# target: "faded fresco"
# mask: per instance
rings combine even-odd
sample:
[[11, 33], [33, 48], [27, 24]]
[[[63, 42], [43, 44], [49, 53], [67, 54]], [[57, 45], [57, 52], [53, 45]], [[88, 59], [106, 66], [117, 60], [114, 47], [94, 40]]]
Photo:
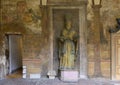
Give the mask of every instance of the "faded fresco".
[[[0, 36], [0, 48], [2, 48], [0, 52], [1, 52], [1, 55], [5, 56], [5, 49], [6, 49], [4, 45], [5, 45], [5, 36], [2, 36], [6, 34], [21, 34], [22, 36], [22, 51], [23, 65], [28, 67], [28, 75], [31, 73], [39, 73], [46, 76], [48, 67], [49, 48], [49, 31], [46, 27], [47, 21], [47, 16], [46, 12], [43, 11], [43, 15], [44, 14], [42, 17], [41, 12], [39, 6], [39, 0], [34, 1], [34, 0], [14, 0], [11, 1], [7, 0], [1, 0], [1, 7], [2, 13], [0, 13], [1, 15], [2, 20], [1, 21], [1, 28], [0, 32], [2, 32], [2, 34], [4, 34]], [[33, 64], [30, 62], [34, 62]], [[29, 69], [33, 69], [31, 70], [29, 70]], [[44, 22], [46, 23], [41, 23]], [[4, 62], [5, 64], [5, 59]], [[2, 57], [1, 59], [3, 59]], [[35, 68], [35, 72], [34, 70]], [[46, 72], [45, 70], [46, 68]]]
[[[23, 64], [27, 66], [27, 65], [32, 64], [29, 62], [33, 62], [33, 67], [32, 65], [28, 68], [32, 70], [35, 66], [36, 71], [30, 70], [30, 73], [36, 73], [41, 72], [41, 74], [45, 75], [47, 74], [48, 58], [50, 53], [49, 46], [49, 35], [50, 35], [48, 23], [48, 16], [46, 11], [42, 11], [42, 17], [39, 5], [40, 1], [38, 0], [1, 0], [0, 12], [0, 19], [1, 17], [0, 26], [0, 61], [3, 61], [2, 65], [6, 61], [4, 60], [5, 50], [5, 38], [4, 34], [10, 33], [15, 34], [15, 33], [19, 33], [23, 35], [23, 61], [24, 59]], [[110, 78], [110, 72], [111, 68], [110, 64], [111, 60], [110, 55], [110, 37], [109, 28], [115, 28], [117, 23], [116, 22], [116, 18], [120, 17], [120, 12], [119, 14], [120, 8], [120, 0], [102, 0], [102, 6], [100, 11], [101, 29], [103, 29], [99, 32], [100, 34], [100, 48], [99, 46], [100, 52], [100, 65], [103, 79], [104, 78]], [[87, 34], [88, 46], [88, 76], [90, 77], [94, 77], [95, 68], [95, 54], [94, 49], [95, 47], [93, 41], [94, 43], [96, 38], [99, 38], [94, 34], [98, 32], [95, 32], [94, 23], [93, 16], [94, 18], [93, 10], [91, 6], [92, 4], [91, 0], [88, 0], [87, 13], [88, 28], [86, 34]], [[62, 16], [65, 12], [60, 12], [60, 10], [54, 10], [54, 28], [55, 34], [54, 39], [54, 47], [58, 47], [56, 43], [61, 31], [63, 27]], [[75, 19], [76, 19], [73, 24], [75, 28], [78, 28], [78, 20], [78, 16], [76, 12], [72, 14], [75, 15]], [[54, 48], [54, 55], [58, 55], [56, 53], [58, 52], [58, 48]], [[58, 0], [48, 0], [48, 2], [61, 2]], [[60, 1], [66, 2], [69, 0], [62, 0]], [[54, 57], [55, 60], [58, 61], [57, 57]], [[55, 69], [57, 69], [57, 66], [55, 66]], [[29, 59], [33, 59], [34, 60], [29, 60]], [[75, 0], [71, 0], [69, 1], [73, 1]], [[25, 61], [27, 60], [28, 62]]]
[[28, 3], [24, 1], [20, 1], [18, 2], [17, 3], [17, 7], [18, 19], [22, 21], [20, 22], [24, 22], [23, 23], [26, 28], [31, 30], [32, 32], [37, 33], [41, 33], [42, 29], [41, 24], [41, 17], [39, 13], [35, 13], [35, 10], [34, 12], [32, 8], [28, 8], [27, 4]]
[[102, 6], [100, 10], [100, 19], [101, 23], [100, 27], [101, 26], [100, 37], [96, 37], [95, 35], [95, 31], [93, 18], [94, 16], [93, 10], [91, 6], [92, 4], [91, 0], [87, 0], [89, 1], [88, 4], [88, 13], [87, 17], [88, 23], [88, 52], [89, 62], [88, 69], [89, 67], [88, 74], [89, 72], [89, 77], [94, 77], [95, 67], [95, 55], [94, 51], [95, 47], [93, 43], [93, 42], [97, 42], [95, 41], [96, 39], [94, 38], [100, 38], [100, 65], [102, 74], [101, 77], [108, 78], [110, 78], [110, 72], [111, 68], [110, 64], [111, 60], [110, 55], [110, 36], [109, 29], [111, 28], [115, 28], [117, 23], [116, 22], [116, 18], [120, 17], [119, 11], [120, 9], [120, 1], [118, 0], [115, 1], [111, 0], [102, 0]]
[[[40, 34], [42, 30], [41, 23], [41, 17], [39, 12], [39, 8], [37, 11], [30, 7], [29, 7], [28, 3], [30, 2], [24, 1], [16, 1], [12, 3], [11, 3], [8, 1], [4, 2], [6, 1], [2, 1], [3, 8], [2, 15], [3, 20], [2, 21], [3, 24], [15, 22], [13, 23], [19, 23], [23, 24], [26, 29], [26, 30], [30, 31], [34, 33], [38, 33]], [[12, 8], [11, 6], [12, 4]]]

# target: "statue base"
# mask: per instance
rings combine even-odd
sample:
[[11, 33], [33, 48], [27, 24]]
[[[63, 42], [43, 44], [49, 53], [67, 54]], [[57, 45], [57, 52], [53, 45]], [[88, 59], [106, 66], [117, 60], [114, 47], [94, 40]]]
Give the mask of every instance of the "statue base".
[[77, 70], [60, 70], [60, 80], [64, 81], [65, 82], [78, 82], [79, 78], [79, 74]]
[[56, 73], [55, 71], [49, 71], [47, 75], [48, 75], [49, 79], [55, 79]]

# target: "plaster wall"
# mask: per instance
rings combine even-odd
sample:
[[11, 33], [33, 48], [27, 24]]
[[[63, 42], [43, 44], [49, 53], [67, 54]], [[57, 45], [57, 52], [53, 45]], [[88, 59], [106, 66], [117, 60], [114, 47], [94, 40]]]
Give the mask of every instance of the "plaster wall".
[[[101, 62], [100, 66], [101, 64], [102, 77], [107, 78], [111, 78], [111, 63], [110, 65], [111, 61], [110, 48], [110, 38], [109, 29], [111, 28], [115, 28], [117, 24], [116, 22], [116, 18], [119, 18], [120, 16], [119, 12], [120, 8], [120, 1], [118, 0], [115, 1], [111, 0], [102, 0], [102, 6], [100, 10], [100, 14], [101, 26], [100, 24], [102, 30], [103, 36], [100, 36], [100, 44], [101, 42], [100, 49], [100, 54]], [[88, 5], [87, 9], [88, 13], [87, 17], [88, 23], [88, 34], [87, 32], [88, 36], [88, 62], [89, 60], [88, 71], [89, 77], [95, 77], [93, 76], [94, 74], [94, 70], [95, 72], [94, 68], [95, 64], [94, 66], [95, 60], [94, 46], [93, 42], [95, 42], [95, 39], [99, 37], [95, 36], [95, 31], [96, 29], [94, 27], [94, 23], [93, 19], [94, 15], [92, 10], [93, 10], [91, 6], [92, 5], [92, 1], [91, 3], [92, 0], [88, 0]]]
[[[48, 25], [48, 16], [46, 12], [47, 11], [42, 11], [43, 16], [41, 18], [41, 13], [39, 7], [39, 0], [1, 0], [0, 15], [1, 20], [0, 23], [0, 57], [1, 61], [3, 61], [1, 65], [4, 63], [5, 63], [5, 61], [3, 57], [5, 57], [5, 52], [4, 50], [6, 49], [4, 45], [5, 37], [3, 36], [7, 33], [11, 33], [14, 34], [18, 33], [23, 35], [22, 39], [23, 45], [22, 53], [23, 55], [23, 65], [28, 66], [28, 78], [30, 73], [41, 73], [42, 75], [46, 75], [47, 73], [48, 59], [50, 51], [49, 48], [49, 27], [47, 27]], [[110, 72], [111, 68], [110, 64], [111, 60], [110, 55], [110, 36], [109, 31], [108, 33], [109, 28], [113, 28], [116, 26], [116, 22], [115, 19], [119, 17], [120, 17], [119, 11], [120, 9], [120, 0], [114, 0], [116, 1], [110, 0], [102, 0], [102, 7], [100, 12], [101, 20], [101, 27], [104, 37], [100, 37], [101, 40], [103, 40], [100, 47], [101, 64], [101, 68], [102, 72], [104, 78], [110, 78]], [[94, 14], [93, 14], [91, 6], [92, 4], [91, 0], [88, 0], [87, 12], [88, 28], [86, 33], [88, 37], [88, 64], [88, 73], [89, 77], [93, 77], [94, 71], [94, 61], [95, 63], [94, 57], [95, 59], [94, 52], [94, 46], [93, 42], [95, 38], [98, 38], [95, 35], [94, 37], [95, 29], [93, 26], [93, 20]], [[54, 0], [50, 0], [47, 2], [52, 1]], [[58, 2], [56, 1], [60, 2], [58, 0], [55, 1]], [[0, 68], [1, 70], [2, 66]], [[35, 70], [33, 69], [34, 67], [35, 69]], [[63, 0], [66, 1], [68, 0]], [[42, 23], [41, 21], [42, 19]]]

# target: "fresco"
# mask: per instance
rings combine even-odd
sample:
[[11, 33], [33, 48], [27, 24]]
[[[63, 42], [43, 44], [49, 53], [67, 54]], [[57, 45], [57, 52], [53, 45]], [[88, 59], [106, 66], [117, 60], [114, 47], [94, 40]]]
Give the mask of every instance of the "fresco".
[[27, 3], [24, 1], [20, 1], [18, 2], [17, 3], [17, 9], [18, 17], [21, 21], [22, 23], [23, 21], [24, 26], [29, 29], [34, 33], [41, 33], [42, 29], [41, 24], [41, 16], [40, 15], [35, 13], [33, 10], [33, 9], [27, 7]]
[[34, 33], [40, 34], [42, 32], [41, 21], [41, 17], [39, 13], [40, 12], [36, 12], [39, 10], [36, 11], [35, 9], [33, 12], [33, 9], [29, 7], [28, 2], [24, 1], [16, 1], [16, 3], [14, 2], [12, 3], [8, 2], [8, 3], [4, 1], [2, 3], [3, 8], [2, 15], [2, 20], [3, 18], [2, 24], [13, 23], [13, 22], [16, 23], [22, 23], [26, 29], [27, 29]]
[[[44, 16], [41, 16], [41, 12], [39, 6], [40, 1], [38, 0], [1, 0], [1, 9], [0, 9], [2, 13], [0, 13], [0, 18], [2, 18], [0, 22], [1, 22], [1, 29], [6, 32], [13, 32], [11, 33], [17, 32], [21, 33], [26, 33], [26, 34], [23, 38], [24, 41], [22, 42], [25, 44], [24, 49], [25, 52], [23, 53], [25, 58], [41, 59], [41, 69], [47, 69], [48, 60], [49, 54], [49, 38], [50, 32], [49, 34], [48, 17], [47, 12], [42, 14], [44, 14]], [[109, 28], [115, 28], [117, 23], [116, 22], [116, 18], [120, 17], [120, 12], [119, 14], [120, 6], [120, 0], [102, 0], [102, 5], [100, 13], [101, 19], [101, 30], [102, 28], [100, 39], [103, 42], [100, 42], [100, 53], [101, 71], [104, 78], [110, 78], [110, 54], [110, 39]], [[91, 5], [92, 5], [91, 0], [88, 0], [87, 13], [88, 28], [86, 33], [88, 37], [87, 36], [88, 40], [88, 73], [89, 77], [93, 77], [94, 71], [95, 54], [94, 51], [94, 39], [96, 39], [95, 32], [93, 17], [94, 17], [93, 11]], [[0, 47], [1, 49], [4, 48], [4, 38], [1, 34], [0, 36]], [[54, 37], [58, 37], [58, 35], [59, 29], [55, 29], [56, 32]], [[0, 51], [0, 56], [3, 56], [5, 52], [1, 51]], [[48, 2], [53, 2], [53, 1], [57, 2], [59, 0], [48, 0]], [[44, 75], [48, 72], [41, 71]], [[68, 1], [69, 0], [60, 0], [64, 2]], [[60, 28], [60, 24], [58, 27], [58, 24], [56, 27]], [[62, 19], [60, 18], [56, 18], [57, 20]], [[54, 22], [56, 23], [55, 25], [59, 22]], [[71, 0], [69, 1], [74, 1], [75, 0]], [[29, 34], [31, 35], [26, 35]], [[101, 43], [104, 42], [106, 43]], [[107, 44], [106, 42], [107, 40]]]
[[[109, 29], [111, 28], [115, 28], [116, 26], [116, 18], [120, 16], [120, 14], [118, 13], [120, 9], [120, 1], [118, 0], [114, 1], [114, 2], [111, 0], [102, 0], [102, 6], [100, 10], [100, 17], [101, 23], [100, 27], [101, 25], [100, 38], [100, 64], [102, 75], [102, 77], [106, 78], [110, 78], [110, 69], [111, 71], [110, 64], [111, 59], [110, 56], [110, 36]], [[93, 19], [94, 15], [93, 10], [91, 4], [92, 6], [92, 0], [88, 0], [88, 5], [87, 10], [88, 8], [87, 12], [88, 10], [87, 14], [88, 13], [87, 17], [88, 23], [88, 58], [89, 62], [88, 69], [89, 67], [88, 74], [89, 72], [89, 77], [94, 77], [93, 75], [94, 73], [95, 56], [96, 58], [94, 51], [95, 48], [93, 43], [97, 37], [98, 36], [93, 35], [95, 34], [94, 21]]]

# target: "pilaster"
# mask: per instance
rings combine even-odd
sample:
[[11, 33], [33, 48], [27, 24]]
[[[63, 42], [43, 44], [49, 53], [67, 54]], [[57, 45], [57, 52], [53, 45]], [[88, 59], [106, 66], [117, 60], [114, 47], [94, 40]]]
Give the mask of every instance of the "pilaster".
[[86, 36], [87, 32], [87, 25], [86, 21], [87, 23], [86, 18], [86, 14], [87, 16], [86, 11], [86, 5], [83, 6], [83, 8], [82, 6], [80, 10], [79, 8], [79, 37], [80, 35], [79, 42], [79, 47], [80, 51], [79, 49], [80, 53], [79, 51], [80, 55], [80, 78], [87, 78], [87, 34]]
[[53, 48], [53, 40], [54, 36], [53, 25], [53, 16], [52, 18], [53, 15], [52, 8], [49, 8], [49, 17], [50, 23], [49, 21], [50, 33], [50, 58], [48, 71], [48, 75], [49, 79], [55, 79], [56, 73], [54, 69], [53, 68], [53, 51], [54, 53]]

